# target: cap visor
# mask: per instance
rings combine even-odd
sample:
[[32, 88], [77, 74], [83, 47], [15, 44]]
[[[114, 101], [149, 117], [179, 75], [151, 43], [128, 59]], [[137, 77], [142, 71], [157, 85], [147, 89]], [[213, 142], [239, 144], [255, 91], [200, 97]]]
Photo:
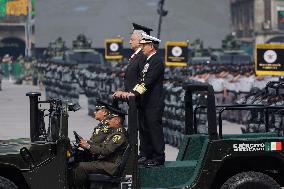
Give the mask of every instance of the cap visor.
[[143, 44], [151, 43], [153, 41], [148, 41], [142, 40], [138, 43]]

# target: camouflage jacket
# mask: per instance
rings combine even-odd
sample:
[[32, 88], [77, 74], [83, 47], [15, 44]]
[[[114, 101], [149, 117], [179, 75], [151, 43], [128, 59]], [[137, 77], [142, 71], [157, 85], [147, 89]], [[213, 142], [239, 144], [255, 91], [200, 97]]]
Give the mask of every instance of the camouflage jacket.
[[108, 128], [109, 131], [106, 136], [102, 143], [92, 143], [89, 151], [94, 155], [98, 155], [98, 160], [95, 162], [101, 164], [104, 170], [111, 175], [114, 174], [117, 168], [121, 162], [123, 153], [125, 150], [127, 146], [128, 142], [128, 139], [125, 128]]
[[105, 139], [109, 132], [110, 131], [109, 128], [107, 121], [108, 120], [103, 120], [97, 125], [99, 126], [95, 127], [91, 137], [89, 141], [89, 143], [99, 143], [103, 142], [104, 138]]

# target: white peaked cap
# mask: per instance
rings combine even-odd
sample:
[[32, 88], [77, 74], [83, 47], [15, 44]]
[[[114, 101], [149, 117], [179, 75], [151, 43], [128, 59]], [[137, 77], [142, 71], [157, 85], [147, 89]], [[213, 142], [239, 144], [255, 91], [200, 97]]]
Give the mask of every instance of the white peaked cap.
[[161, 40], [155, 37], [142, 33], [142, 40], [140, 42], [141, 44], [148, 43], [160, 43], [161, 41]]

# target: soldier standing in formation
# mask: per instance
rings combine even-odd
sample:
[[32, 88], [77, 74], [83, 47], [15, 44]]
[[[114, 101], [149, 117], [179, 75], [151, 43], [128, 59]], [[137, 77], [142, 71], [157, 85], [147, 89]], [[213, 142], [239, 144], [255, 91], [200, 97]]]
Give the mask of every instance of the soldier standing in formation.
[[[237, 97], [237, 92], [238, 92], [237, 88], [238, 84], [238, 80], [240, 76], [240, 75], [236, 69], [232, 68], [230, 69], [230, 73], [227, 75], [225, 83], [226, 94], [225, 99], [225, 104], [232, 104], [236, 101]], [[236, 121], [238, 116], [237, 115], [237, 111], [234, 111], [230, 110], [226, 112], [225, 113], [224, 117], [227, 117], [229, 121]]]
[[209, 85], [210, 83], [213, 87], [215, 95], [215, 103], [216, 105], [220, 105], [224, 103], [224, 90], [225, 84], [222, 73], [223, 70], [221, 69], [217, 69], [215, 75], [212, 75], [209, 80]]
[[[241, 70], [241, 75], [239, 79], [239, 92], [238, 99], [244, 98], [245, 96], [249, 94], [253, 86], [254, 80], [254, 75], [251, 75], [250, 71], [246, 69], [242, 69], [244, 70]], [[239, 112], [239, 114], [240, 120], [239, 120], [241, 124], [245, 124], [247, 120], [248, 114], [249, 116], [250, 111], [246, 110], [243, 110]]]
[[109, 128], [107, 133], [100, 143], [95, 143], [81, 139], [80, 143], [80, 147], [87, 151], [97, 158], [93, 161], [89, 162], [80, 162], [74, 171], [75, 185], [78, 188], [88, 188], [88, 175], [91, 173], [99, 173], [113, 175], [116, 173], [117, 169], [120, 164], [122, 160], [122, 156], [128, 144], [128, 138], [125, 130], [123, 127], [125, 113], [115, 108], [111, 108], [111, 112], [108, 118], [108, 126]]
[[165, 160], [165, 145], [163, 132], [162, 125], [162, 116], [164, 108], [164, 94], [163, 89], [164, 71], [165, 69], [164, 64], [160, 57], [157, 53], [158, 47], [160, 40], [156, 38], [146, 34], [142, 34], [143, 37], [139, 44], [143, 44], [143, 52], [147, 57], [146, 63], [140, 75], [140, 80], [130, 92], [125, 94], [126, 97], [135, 96], [140, 97], [139, 101], [140, 111], [140, 115], [139, 113], [141, 123], [139, 133], [140, 131], [140, 149], [141, 153], [146, 155], [144, 163], [145, 166], [154, 166], [163, 165]]
[[2, 61], [2, 65], [4, 70], [5, 75], [3, 76], [8, 77], [9, 81], [12, 81], [12, 56], [9, 56], [9, 54], [7, 54], [3, 57]]

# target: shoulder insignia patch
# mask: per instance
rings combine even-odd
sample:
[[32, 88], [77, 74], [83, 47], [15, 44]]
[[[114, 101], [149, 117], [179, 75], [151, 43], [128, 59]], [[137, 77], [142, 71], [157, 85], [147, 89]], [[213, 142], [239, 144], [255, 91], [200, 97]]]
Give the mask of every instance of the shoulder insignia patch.
[[119, 135], [115, 135], [112, 137], [112, 141], [115, 143], [118, 143], [122, 137]]

